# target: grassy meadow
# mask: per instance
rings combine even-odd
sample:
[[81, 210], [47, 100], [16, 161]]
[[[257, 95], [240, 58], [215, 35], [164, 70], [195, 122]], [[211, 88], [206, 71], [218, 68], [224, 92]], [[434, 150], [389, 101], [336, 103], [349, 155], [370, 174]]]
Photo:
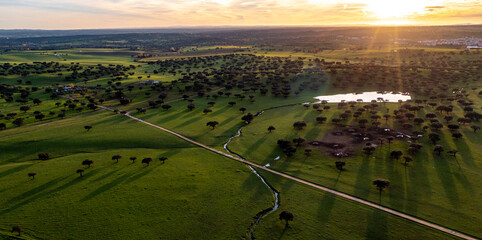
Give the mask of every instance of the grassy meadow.
[[[245, 236], [247, 229], [256, 213], [270, 206], [273, 200], [269, 191], [245, 166], [193, 146], [176, 138], [124, 117], [106, 112], [99, 112], [80, 117], [75, 117], [41, 126], [31, 126], [2, 132], [0, 143], [1, 152], [0, 181], [2, 197], [0, 201], [1, 233], [6, 236], [10, 225], [21, 223], [27, 237], [46, 239], [76, 239], [93, 238], [130, 239], [139, 237], [148, 238], [191, 238], [195, 236], [201, 238], [224, 239], [228, 236], [238, 238]], [[37, 160], [38, 152], [49, 152], [53, 158], [46, 161]], [[80, 164], [86, 158], [95, 162], [89, 169]], [[140, 162], [145, 157], [153, 157], [153, 162], [146, 166]], [[123, 156], [118, 163], [110, 159], [115, 153]], [[26, 174], [30, 172], [38, 173], [33, 181]], [[83, 127], [86, 123], [92, 125], [93, 129], [87, 132]], [[157, 159], [164, 155], [169, 159], [163, 164]], [[83, 178], [76, 174], [76, 169], [84, 169]], [[138, 157], [134, 164], [128, 158], [132, 156]]]

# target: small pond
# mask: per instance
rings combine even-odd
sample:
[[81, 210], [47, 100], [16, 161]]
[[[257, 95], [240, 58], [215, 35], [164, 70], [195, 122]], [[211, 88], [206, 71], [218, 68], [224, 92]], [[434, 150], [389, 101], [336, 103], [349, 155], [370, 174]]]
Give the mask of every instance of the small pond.
[[318, 96], [314, 98], [321, 101], [325, 100], [331, 103], [356, 101], [357, 102], [370, 102], [375, 99], [378, 102], [397, 102], [400, 100], [404, 101], [411, 100], [411, 96], [407, 93], [391, 92], [363, 92], [361, 93], [352, 93], [342, 94], [330, 95]]

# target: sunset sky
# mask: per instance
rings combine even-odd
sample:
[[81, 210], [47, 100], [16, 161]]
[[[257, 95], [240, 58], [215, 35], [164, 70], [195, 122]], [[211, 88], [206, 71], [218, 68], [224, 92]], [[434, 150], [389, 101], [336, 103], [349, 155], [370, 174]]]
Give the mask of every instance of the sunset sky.
[[374, 24], [390, 25], [395, 24], [413, 24], [434, 25], [457, 24], [482, 24], [482, 0], [474, 0], [451, 1], [443, 0], [369, 0], [347, 1], [313, 0], [164, 0], [13, 0], [0, 0], [0, 29], [65, 29], [100, 28], [131, 28], [154, 27], [187, 26], [221, 26], [262, 25], [335, 25]]

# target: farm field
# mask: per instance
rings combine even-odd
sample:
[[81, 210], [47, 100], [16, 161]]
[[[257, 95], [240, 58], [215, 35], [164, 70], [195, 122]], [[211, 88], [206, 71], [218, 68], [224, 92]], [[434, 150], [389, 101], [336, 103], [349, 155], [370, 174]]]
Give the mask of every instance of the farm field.
[[[152, 238], [171, 239], [457, 239], [449, 234], [271, 173], [260, 168], [258, 177], [246, 165], [132, 119], [130, 115], [179, 134], [216, 150], [238, 155], [248, 161], [282, 173], [374, 203], [476, 238], [482, 238], [481, 223], [482, 163], [480, 110], [482, 106], [482, 88], [479, 51], [466, 52], [455, 49], [387, 46], [365, 50], [336, 49], [312, 52], [286, 47], [219, 45], [187, 46], [172, 50], [133, 50], [126, 48], [83, 48], [3, 52], [0, 58], [0, 239], [15, 239], [16, 233], [10, 233], [12, 226], [22, 226], [21, 239], [79, 239], [92, 238], [115, 239]], [[381, 98], [336, 102], [321, 101], [329, 95], [377, 91]], [[409, 101], [384, 101], [382, 93], [409, 96]], [[279, 219], [283, 210], [295, 217], [289, 223]], [[277, 204], [271, 188], [279, 192], [279, 208], [269, 211]], [[93, 165], [81, 163], [93, 159]]]

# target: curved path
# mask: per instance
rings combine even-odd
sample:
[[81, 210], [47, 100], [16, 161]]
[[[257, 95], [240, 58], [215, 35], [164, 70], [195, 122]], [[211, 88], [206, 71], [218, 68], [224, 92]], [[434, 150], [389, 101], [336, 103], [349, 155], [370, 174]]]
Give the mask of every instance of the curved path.
[[[292, 176], [266, 167], [237, 157], [202, 144], [180, 134], [162, 127], [135, 117], [130, 115], [128, 112], [125, 116], [142, 123], [156, 128], [171, 134], [195, 145], [218, 154], [243, 163], [274, 174], [297, 182], [309, 186], [335, 195], [364, 205], [372, 207], [391, 214], [414, 222], [449, 234], [453, 236], [469, 240], [477, 240], [477, 238], [468, 235], [427, 221], [380, 205], [338, 191], [315, 184]], [[101, 108], [113, 111], [110, 108], [98, 105]]]

